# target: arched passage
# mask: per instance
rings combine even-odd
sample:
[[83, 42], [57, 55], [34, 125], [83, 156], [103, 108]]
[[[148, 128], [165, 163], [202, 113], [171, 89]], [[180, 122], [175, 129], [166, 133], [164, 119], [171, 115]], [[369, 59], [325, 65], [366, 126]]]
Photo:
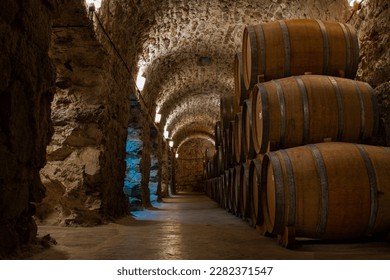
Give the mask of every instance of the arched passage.
[[204, 192], [203, 176], [204, 164], [204, 154], [206, 149], [213, 150], [213, 143], [208, 136], [195, 134], [182, 141], [176, 151], [174, 170], [175, 186], [176, 192]]

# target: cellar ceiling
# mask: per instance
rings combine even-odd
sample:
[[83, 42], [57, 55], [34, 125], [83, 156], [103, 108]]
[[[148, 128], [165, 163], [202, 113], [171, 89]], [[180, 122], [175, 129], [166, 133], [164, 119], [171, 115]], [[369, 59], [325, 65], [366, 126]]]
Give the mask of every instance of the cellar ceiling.
[[146, 82], [141, 94], [152, 117], [158, 112], [162, 116], [158, 126], [161, 131], [168, 131], [176, 146], [187, 139], [194, 137], [213, 137], [215, 123], [220, 117], [220, 98], [234, 94], [234, 57], [237, 52], [241, 52], [242, 36], [245, 26], [270, 21], [291, 18], [315, 18], [345, 21], [350, 12], [347, 1], [341, 0], [292, 1], [284, 0], [173, 0], [125, 0], [111, 1], [105, 0], [102, 4], [99, 13], [118, 47], [119, 51], [123, 53], [129, 65], [136, 65], [133, 69], [133, 78], [143, 74]]

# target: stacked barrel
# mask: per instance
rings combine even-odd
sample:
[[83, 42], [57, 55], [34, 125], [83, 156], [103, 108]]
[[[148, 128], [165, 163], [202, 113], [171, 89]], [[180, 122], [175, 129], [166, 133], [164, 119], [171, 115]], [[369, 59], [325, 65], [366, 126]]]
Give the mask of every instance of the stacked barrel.
[[242, 52], [235, 55], [235, 95], [221, 99], [221, 121], [216, 124], [216, 154], [214, 158], [214, 172], [206, 175], [206, 192], [226, 209], [248, 221], [263, 234], [277, 235], [282, 245], [287, 246], [294, 243], [296, 237], [304, 237], [324, 239], [352, 239], [390, 232], [390, 148], [369, 145], [378, 128], [379, 118], [375, 93], [369, 84], [353, 80], [358, 67], [359, 49], [356, 31], [348, 24], [307, 19], [292, 19], [249, 26], [244, 29]]

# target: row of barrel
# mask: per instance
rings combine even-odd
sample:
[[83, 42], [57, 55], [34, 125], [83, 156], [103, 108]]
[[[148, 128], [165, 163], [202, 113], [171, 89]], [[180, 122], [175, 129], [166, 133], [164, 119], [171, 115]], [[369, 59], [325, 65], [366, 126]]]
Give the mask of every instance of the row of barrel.
[[[255, 85], [247, 99], [243, 101], [242, 111], [236, 113], [225, 108], [233, 108], [233, 97], [227, 97], [221, 98], [221, 112], [230, 112], [223, 115], [224, 121], [218, 121], [215, 126], [215, 134], [216, 152], [214, 161], [210, 161], [206, 171], [207, 177], [219, 176], [227, 169], [256, 157], [256, 155], [283, 148], [289, 148], [311, 143], [317, 143], [327, 141], [370, 143], [372, 137], [377, 133], [379, 120], [376, 97], [372, 88], [367, 83], [338, 77], [315, 75], [304, 75], [280, 79]], [[206, 150], [206, 158], [210, 158]]]
[[368, 145], [340, 142], [324, 142], [270, 152], [226, 170], [223, 174], [205, 181], [205, 188], [206, 194], [219, 203], [223, 208], [247, 221], [263, 235], [277, 235], [282, 245], [286, 247], [294, 244], [296, 236], [331, 240], [354, 239], [375, 235], [388, 234], [390, 226], [390, 148]]
[[390, 198], [386, 193], [390, 180], [390, 152], [386, 148], [366, 145], [377, 132], [379, 119], [375, 91], [366, 83], [352, 80], [356, 75], [359, 53], [356, 31], [347, 24], [306, 19], [292, 19], [245, 27], [242, 52], [235, 55], [235, 94], [221, 98], [221, 120], [215, 124], [215, 156], [205, 152], [205, 177], [206, 193], [231, 212], [248, 220], [263, 233], [276, 234], [283, 245], [287, 246], [294, 242], [296, 236], [331, 239], [354, 238], [390, 230], [390, 210], [386, 203]]

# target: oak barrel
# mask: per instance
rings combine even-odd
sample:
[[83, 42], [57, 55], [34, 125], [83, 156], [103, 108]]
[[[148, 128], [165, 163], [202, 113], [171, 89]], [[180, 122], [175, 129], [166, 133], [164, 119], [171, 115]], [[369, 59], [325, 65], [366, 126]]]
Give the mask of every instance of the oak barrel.
[[226, 181], [225, 183], [227, 187], [226, 188], [225, 197], [226, 195], [226, 211], [227, 209], [230, 213], [232, 210], [232, 202], [231, 197], [233, 183], [232, 181], [233, 173], [233, 172], [230, 168], [225, 171], [225, 175]]
[[249, 196], [251, 207], [251, 222], [252, 226], [264, 225], [263, 211], [262, 209], [261, 186], [261, 177], [262, 167], [263, 155], [257, 155], [256, 159], [251, 160], [249, 167]]
[[264, 157], [262, 171], [262, 189], [265, 200], [263, 207], [265, 221], [268, 231], [277, 234], [281, 234], [285, 228], [294, 228], [296, 236], [325, 239], [352, 239], [390, 231], [390, 148], [358, 144], [334, 142], [315, 144], [267, 153]]
[[210, 184], [210, 198], [214, 200], [215, 200], [216, 194], [216, 181], [215, 183], [216, 179], [214, 178], [209, 180]]
[[219, 204], [221, 203], [221, 194], [222, 192], [221, 187], [222, 189], [221, 175], [220, 175], [215, 178], [215, 185], [216, 189], [215, 196], [214, 200]]
[[244, 220], [252, 218], [251, 217], [251, 208], [249, 193], [249, 167], [250, 161], [248, 161], [241, 164], [240, 177], [240, 187], [241, 195], [240, 199], [241, 199], [240, 203], [241, 207], [240, 208], [241, 212], [241, 216]]
[[224, 170], [228, 169], [230, 167], [229, 163], [231, 160], [231, 153], [229, 152], [231, 144], [230, 137], [230, 133], [229, 128], [225, 129], [224, 128], [223, 137], [223, 146], [222, 146], [224, 157], [224, 161], [223, 166], [224, 164]]
[[229, 183], [228, 170], [224, 170], [223, 174], [221, 175], [222, 181], [221, 179], [223, 186], [222, 184], [221, 202], [221, 204], [220, 202], [222, 208], [227, 209], [228, 207], [228, 193]]
[[221, 127], [222, 131], [226, 130], [229, 126], [229, 122], [234, 120], [235, 115], [234, 108], [234, 96], [228, 96], [224, 97], [220, 97], [220, 111], [221, 123]]
[[310, 19], [290, 19], [248, 26], [245, 29], [243, 34], [242, 57], [243, 71], [244, 81], [246, 89], [252, 88], [256, 83], [267, 81], [274, 79], [307, 73], [345, 77], [353, 79], [357, 71], [359, 56], [359, 48], [357, 34], [354, 28], [348, 24]]
[[236, 165], [234, 169], [234, 176], [235, 180], [234, 189], [234, 205], [233, 203], [234, 209], [234, 213], [238, 216], [240, 215], [241, 211], [241, 195], [242, 197], [241, 186], [240, 178], [241, 170], [241, 165]]
[[209, 179], [213, 177], [214, 176], [213, 171], [213, 161], [211, 160], [207, 162], [206, 165], [206, 179]]
[[242, 150], [243, 148], [242, 153], [245, 155], [246, 159], [251, 159], [255, 158], [256, 154], [256, 152], [254, 148], [252, 132], [253, 131], [252, 124], [252, 118], [253, 120], [252, 113], [252, 100], [250, 99], [246, 99], [243, 104], [242, 115]]
[[244, 101], [247, 97], [247, 92], [245, 86], [243, 74], [242, 55], [241, 51], [240, 53], [235, 53], [234, 68], [234, 84], [235, 88], [234, 103], [234, 110], [236, 113], [240, 111], [240, 107]]
[[235, 125], [234, 132], [234, 151], [236, 163], [239, 164], [245, 161], [245, 155], [242, 150], [242, 144], [243, 146], [242, 139], [242, 112], [238, 112], [240, 113], [236, 113], [234, 127]]
[[215, 174], [214, 174], [216, 177], [222, 175], [224, 171], [224, 157], [223, 150], [221, 146], [219, 146], [217, 150], [216, 148], [216, 154], [215, 152], [214, 158]]
[[228, 133], [229, 143], [227, 151], [228, 154], [227, 157], [229, 167], [233, 167], [235, 164], [235, 152], [234, 147], [235, 143], [234, 134], [234, 120], [229, 122], [229, 126]]
[[279, 79], [256, 85], [253, 90], [252, 114], [253, 142], [256, 153], [265, 153], [270, 142], [270, 151], [282, 148], [287, 148], [306, 144], [322, 142], [326, 140], [348, 142], [369, 143], [372, 136], [376, 134], [379, 120], [376, 97], [372, 88], [366, 83], [343, 78], [315, 75], [303, 75]]
[[215, 124], [214, 130], [215, 140], [215, 147], [216, 149], [220, 146], [222, 145], [222, 135], [223, 131], [222, 128], [221, 121], [217, 121]]

